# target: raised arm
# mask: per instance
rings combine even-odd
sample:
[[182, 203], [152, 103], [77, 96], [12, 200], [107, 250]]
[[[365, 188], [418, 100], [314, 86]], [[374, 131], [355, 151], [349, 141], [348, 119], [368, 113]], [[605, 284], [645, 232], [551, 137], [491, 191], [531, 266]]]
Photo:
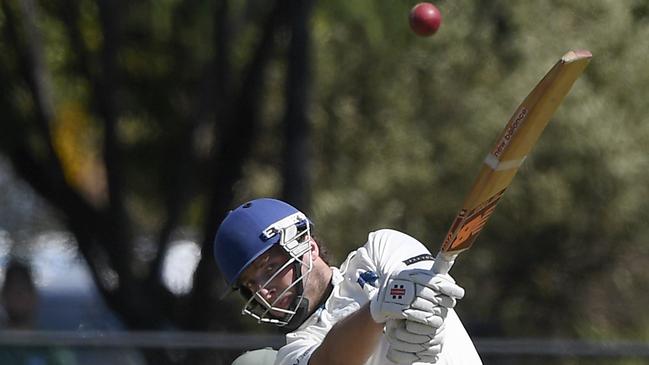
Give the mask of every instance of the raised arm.
[[367, 303], [358, 310], [335, 324], [328, 333], [319, 347], [315, 350], [310, 359], [309, 365], [363, 365], [371, 355], [375, 352], [384, 328], [384, 323], [378, 323], [374, 321], [370, 312], [370, 304]]

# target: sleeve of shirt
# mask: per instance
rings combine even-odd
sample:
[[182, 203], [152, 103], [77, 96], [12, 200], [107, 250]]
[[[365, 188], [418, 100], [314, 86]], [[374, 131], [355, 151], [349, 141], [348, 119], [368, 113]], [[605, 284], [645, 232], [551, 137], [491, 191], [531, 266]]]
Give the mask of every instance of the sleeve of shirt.
[[388, 277], [391, 273], [408, 268], [415, 268], [430, 269], [434, 261], [434, 258], [426, 247], [420, 242], [414, 238], [404, 233], [389, 229], [384, 229], [373, 232], [369, 234], [367, 243], [357, 251], [359, 262], [364, 263], [364, 269], [373, 271], [381, 278]]

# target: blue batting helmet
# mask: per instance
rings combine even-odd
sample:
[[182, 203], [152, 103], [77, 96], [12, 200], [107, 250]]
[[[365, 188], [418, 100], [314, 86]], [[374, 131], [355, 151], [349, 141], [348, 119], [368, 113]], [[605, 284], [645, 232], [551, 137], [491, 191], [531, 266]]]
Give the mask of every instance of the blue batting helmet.
[[214, 242], [213, 252], [217, 265], [230, 286], [235, 287], [237, 280], [243, 271], [257, 258], [280, 241], [280, 235], [269, 232], [269, 228], [286, 218], [300, 212], [292, 206], [279, 200], [267, 198], [261, 198], [246, 203], [231, 211], [223, 221], [217, 231]]

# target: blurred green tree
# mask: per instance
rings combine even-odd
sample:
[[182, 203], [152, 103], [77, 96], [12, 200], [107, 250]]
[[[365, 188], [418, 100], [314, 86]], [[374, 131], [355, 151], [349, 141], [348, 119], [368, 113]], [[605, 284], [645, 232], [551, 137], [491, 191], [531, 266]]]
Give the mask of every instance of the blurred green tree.
[[[250, 171], [248, 166], [264, 152], [260, 140], [270, 118], [264, 117], [271, 70], [286, 81], [285, 92], [277, 95], [284, 81], [274, 80], [272, 101], [281, 107], [276, 114], [284, 114], [285, 136], [279, 136], [268, 148], [279, 146], [284, 138], [303, 141], [299, 143], [284, 143], [283, 156], [303, 156], [310, 143], [306, 107], [310, 75], [309, 48], [312, 1], [284, 2], [119, 1], [2, 1], [0, 17], [0, 105], [4, 110], [0, 148], [18, 175], [55, 208], [66, 228], [72, 232], [105, 300], [130, 328], [137, 329], [233, 330], [240, 327], [233, 303], [216, 300], [224, 289], [211, 258], [211, 242], [216, 228], [226, 211], [248, 193], [236, 184]], [[190, 293], [177, 296], [162, 284], [162, 265], [172, 239], [189, 226], [203, 250]], [[300, 168], [288, 169], [284, 198], [297, 204], [308, 204], [307, 163]], [[163, 355], [151, 353], [153, 363], [161, 363]], [[281, 192], [281, 183], [269, 187]]]

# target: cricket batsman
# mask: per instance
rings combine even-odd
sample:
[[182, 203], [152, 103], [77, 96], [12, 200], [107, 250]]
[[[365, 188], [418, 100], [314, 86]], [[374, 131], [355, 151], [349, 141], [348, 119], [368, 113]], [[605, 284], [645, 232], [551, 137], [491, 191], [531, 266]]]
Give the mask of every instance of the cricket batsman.
[[[455, 364], [471, 365], [482, 363], [472, 342], [453, 308], [465, 292], [448, 274], [440, 275], [430, 271], [435, 259], [425, 246], [414, 238], [395, 230], [385, 229], [369, 233], [367, 243], [349, 254], [339, 267], [330, 266], [313, 232], [312, 221], [293, 206], [275, 199], [261, 198], [246, 203], [231, 211], [218, 228], [214, 243], [214, 254], [218, 267], [233, 291], [238, 291], [246, 301], [241, 313], [252, 317], [258, 322], [280, 326], [286, 334], [286, 344], [275, 353], [266, 349], [259, 354], [267, 365], [273, 356], [275, 365], [332, 365]], [[236, 360], [236, 364], [259, 363], [253, 350]]]

